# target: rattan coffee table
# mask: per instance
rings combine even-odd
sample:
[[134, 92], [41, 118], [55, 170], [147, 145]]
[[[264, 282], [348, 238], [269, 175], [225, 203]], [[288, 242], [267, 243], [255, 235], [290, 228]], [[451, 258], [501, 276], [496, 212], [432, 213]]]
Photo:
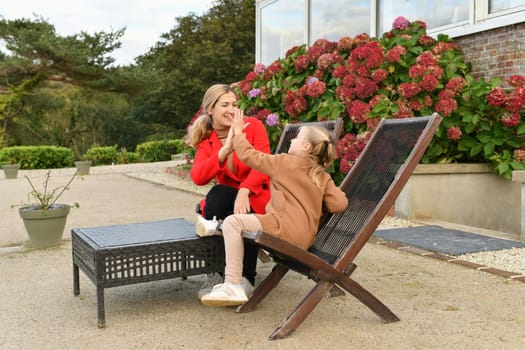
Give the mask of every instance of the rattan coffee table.
[[105, 328], [104, 288], [120, 286], [178, 277], [186, 278], [187, 276], [217, 272], [223, 272], [225, 264], [224, 255], [224, 245], [222, 237], [214, 236], [202, 238], [196, 235], [194, 224], [182, 218], [168, 220], [106, 226], [72, 229], [73, 291], [75, 296], [80, 294], [79, 278], [79, 267], [96, 286], [98, 317], [98, 327]]

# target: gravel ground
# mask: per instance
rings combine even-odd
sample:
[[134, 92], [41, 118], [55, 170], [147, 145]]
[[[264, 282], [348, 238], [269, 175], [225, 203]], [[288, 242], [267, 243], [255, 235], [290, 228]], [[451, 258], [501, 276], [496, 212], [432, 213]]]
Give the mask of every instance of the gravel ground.
[[[2, 308], [0, 315], [0, 350], [67, 349], [222, 349], [386, 349], [525, 349], [523, 294], [525, 285], [520, 282], [446, 262], [372, 243], [367, 243], [355, 261], [358, 267], [351, 277], [381, 300], [401, 318], [400, 322], [383, 324], [377, 316], [349, 294], [339, 297], [325, 297], [299, 328], [288, 339], [272, 342], [266, 338], [313, 286], [312, 281], [296, 273], [287, 274], [276, 289], [252, 313], [238, 314], [231, 308], [205, 308], [195, 296], [205, 276], [191, 276], [186, 279], [172, 279], [112, 288], [105, 290], [106, 329], [97, 328], [96, 287], [84, 274], [80, 273], [80, 295], [75, 297], [72, 292], [71, 244], [68, 232], [70, 228], [135, 222], [180, 217], [195, 220], [193, 206], [207, 188], [197, 188], [197, 194], [189, 183], [164, 172], [165, 168], [175, 166], [175, 161], [154, 164], [94, 167], [91, 175], [76, 183], [64, 196], [64, 201], [79, 201], [81, 207], [70, 212], [62, 246], [38, 250], [16, 248], [27, 237], [17, 212], [8, 205], [20, 200], [27, 187], [24, 179], [10, 180], [0, 179], [0, 213], [2, 220], [0, 227], [0, 297]], [[258, 262], [257, 284], [270, 272], [274, 264]], [[388, 217], [381, 226], [406, 225], [416, 224]], [[53, 170], [57, 181], [62, 182], [74, 169]], [[29, 173], [39, 184], [46, 171], [21, 171], [22, 175]]]

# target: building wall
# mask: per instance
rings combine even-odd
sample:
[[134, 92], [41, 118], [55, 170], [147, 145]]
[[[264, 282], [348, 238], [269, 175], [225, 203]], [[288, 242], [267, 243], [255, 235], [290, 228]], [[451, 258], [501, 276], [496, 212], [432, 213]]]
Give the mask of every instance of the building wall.
[[470, 62], [472, 66], [471, 74], [478, 79], [484, 77], [488, 80], [494, 77], [499, 77], [506, 87], [506, 82], [509, 76], [518, 74], [525, 75], [525, 22], [520, 23], [461, 37], [454, 38], [454, 41], [462, 48], [466, 62]]

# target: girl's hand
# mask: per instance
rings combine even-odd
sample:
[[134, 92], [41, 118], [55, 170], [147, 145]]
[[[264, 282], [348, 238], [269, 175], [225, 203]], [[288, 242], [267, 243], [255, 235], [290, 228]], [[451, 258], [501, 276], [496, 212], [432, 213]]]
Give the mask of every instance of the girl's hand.
[[249, 198], [250, 190], [246, 188], [239, 188], [234, 204], [234, 214], [245, 214], [250, 213], [251, 209], [250, 208], [250, 203]]

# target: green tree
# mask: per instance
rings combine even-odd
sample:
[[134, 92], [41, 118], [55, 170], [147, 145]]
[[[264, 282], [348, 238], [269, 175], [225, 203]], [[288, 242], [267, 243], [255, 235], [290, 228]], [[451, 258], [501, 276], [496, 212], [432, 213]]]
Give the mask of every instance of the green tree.
[[[9, 126], [14, 122], [16, 117], [29, 115], [22, 112], [28, 107], [28, 102], [38, 89], [48, 87], [51, 82], [59, 82], [88, 89], [93, 88], [111, 90], [123, 89], [124, 84], [122, 78], [117, 86], [114, 82], [118, 68], [112, 69], [108, 66], [115, 61], [109, 54], [121, 45], [118, 39], [124, 34], [124, 29], [109, 33], [101, 32], [90, 34], [85, 32], [65, 37], [57, 35], [54, 26], [36, 15], [34, 20], [26, 19], [6, 20], [0, 17], [0, 36], [10, 54], [1, 54], [0, 59], [0, 121], [2, 126], [0, 145], [8, 143], [10, 139]], [[27, 120], [21, 120], [21, 125], [30, 125]], [[36, 105], [32, 109], [41, 109]], [[41, 102], [44, 100], [32, 99]]]
[[215, 82], [232, 83], [242, 80], [246, 71], [252, 69], [254, 63], [255, 41], [255, 0], [220, 0], [201, 18], [193, 14], [176, 18], [177, 25], [168, 33], [163, 34], [160, 41], [145, 55], [138, 58], [138, 64], [150, 74], [149, 86], [141, 97], [135, 101], [135, 111], [143, 122], [150, 121], [176, 129], [184, 130], [190, 120], [199, 108], [202, 96], [206, 89]]

